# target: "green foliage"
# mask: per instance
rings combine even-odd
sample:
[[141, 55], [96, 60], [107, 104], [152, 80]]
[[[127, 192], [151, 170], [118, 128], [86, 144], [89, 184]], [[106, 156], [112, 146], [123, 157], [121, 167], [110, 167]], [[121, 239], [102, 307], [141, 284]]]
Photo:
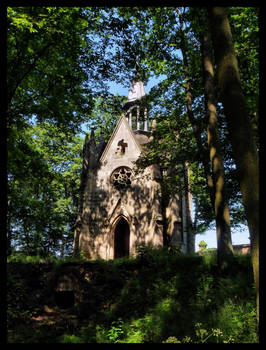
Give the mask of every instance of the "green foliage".
[[106, 333], [106, 335], [110, 343], [118, 343], [119, 341], [122, 337], [124, 333], [123, 326], [124, 324], [122, 320], [120, 319], [116, 320], [118, 321], [114, 321], [111, 323], [111, 327]]
[[11, 254], [11, 255], [7, 257], [7, 263], [13, 263], [30, 264], [47, 263], [52, 263], [59, 266], [63, 264], [70, 263], [80, 263], [88, 261], [87, 257], [82, 256], [82, 254], [78, 257], [73, 258], [72, 256], [58, 257], [57, 256], [52, 254], [44, 256], [40, 255], [27, 255], [22, 251], [16, 251]]
[[[13, 262], [26, 264], [29, 263], [37, 263], [45, 260], [39, 255], [32, 256], [26, 255], [21, 252], [17, 252], [7, 257], [7, 262], [9, 263]], [[55, 257], [51, 256], [50, 258], [46, 259], [46, 261], [55, 261]]]
[[84, 342], [82, 338], [73, 334], [72, 335], [66, 334], [64, 334], [58, 338], [58, 343], [82, 343]]
[[179, 343], [180, 345], [181, 341], [179, 341], [176, 337], [172, 336], [171, 336], [169, 337], [164, 341], [161, 343]]
[[[257, 336], [256, 311], [256, 307], [254, 302], [251, 303], [249, 302], [245, 304], [241, 302], [236, 304], [235, 300], [228, 299], [221, 307], [214, 318], [217, 325], [223, 331], [223, 335], [225, 339], [229, 339], [231, 337], [232, 342], [243, 342], [252, 343], [257, 341]], [[230, 317], [227, 316], [230, 315]]]
[[[258, 33], [259, 29], [258, 25], [259, 9], [258, 7], [247, 7], [245, 8], [233, 7], [228, 9], [230, 24], [234, 42], [234, 46], [238, 61], [241, 78], [241, 82], [242, 88], [245, 94], [248, 109], [251, 116], [254, 115], [251, 119], [254, 129], [257, 130], [258, 124], [258, 117], [253, 113], [258, 113], [259, 80], [259, 72], [258, 68], [259, 64], [259, 57], [258, 53], [259, 47], [259, 38]], [[254, 133], [255, 138], [257, 133]]]
[[[45, 290], [45, 281], [40, 269], [46, 270], [48, 265], [37, 262], [24, 264], [15, 262], [8, 264], [8, 324], [10, 332], [10, 342], [31, 342], [86, 343], [158, 343], [163, 342], [198, 343], [249, 342], [254, 343], [258, 341], [256, 317], [255, 295], [250, 256], [235, 257], [233, 264], [227, 271], [219, 272], [215, 259], [191, 255], [189, 256], [161, 249], [141, 248], [142, 254], [136, 259], [119, 259], [112, 261], [91, 261], [65, 260], [51, 263], [50, 284], [64, 273], [72, 274], [77, 282], [83, 286], [82, 302], [70, 311], [59, 313], [55, 324], [49, 324], [49, 319], [38, 324], [30, 319], [35, 315], [42, 315], [44, 303], [48, 303], [50, 308], [55, 308], [44, 292], [42, 304], [35, 295]], [[89, 274], [87, 281], [82, 279], [79, 271]], [[11, 331], [16, 329], [16, 335]]]
[[199, 246], [202, 250], [206, 250], [207, 244], [206, 242], [202, 240], [199, 244]]
[[111, 96], [107, 98], [103, 98], [101, 97], [96, 100], [94, 107], [90, 115], [91, 121], [85, 126], [89, 127], [90, 125], [97, 129], [95, 135], [97, 139], [101, 127], [105, 128], [104, 129], [104, 135], [107, 141], [111, 137], [112, 133], [117, 122], [123, 110], [121, 109], [126, 101], [124, 97], [117, 95], [115, 96]]
[[176, 337], [172, 336], [166, 339], [163, 343], [207, 343], [207, 341], [213, 343], [234, 343], [234, 339], [231, 335], [227, 338], [220, 329], [213, 329], [207, 330], [203, 328], [201, 323], [196, 323], [195, 326], [195, 333], [193, 338], [189, 337], [191, 336], [186, 336], [179, 340]]
[[79, 190], [79, 183], [81, 167], [81, 161], [80, 152], [82, 148], [82, 139], [67, 136], [56, 127], [52, 127], [47, 122], [33, 127], [29, 125], [25, 131], [17, 130], [16, 135], [12, 136], [13, 142], [9, 148], [8, 167], [9, 176], [8, 191], [8, 239], [27, 255], [37, 255], [46, 256], [60, 250], [64, 256], [72, 245], [73, 239], [73, 232], [72, 228], [76, 219]]
[[[24, 250], [26, 255], [45, 255], [56, 252], [63, 256], [71, 253], [73, 237], [73, 228], [77, 214], [80, 179], [82, 161], [81, 157], [83, 140], [75, 136], [81, 129], [83, 124], [96, 117], [91, 113], [94, 105], [94, 97], [98, 100], [102, 94], [106, 99], [108, 92], [103, 81], [115, 74], [107, 55], [107, 46], [111, 45], [108, 30], [111, 26], [109, 14], [113, 12], [113, 9], [48, 7], [9, 7], [7, 11], [8, 31], [7, 36], [8, 50], [7, 54], [8, 68], [7, 76], [8, 94], [7, 130], [8, 168], [8, 209], [7, 232], [8, 254], [17, 249]], [[114, 98], [114, 108], [118, 111], [119, 98]], [[103, 120], [97, 124], [104, 124]]]
[[[54, 340], [64, 343], [98, 342], [119, 343], [164, 342], [168, 343], [209, 342], [257, 342], [257, 332], [254, 311], [254, 292], [250, 257], [237, 257], [229, 270], [219, 274], [214, 256], [206, 252], [203, 257], [182, 255], [177, 248], [165, 248], [139, 247], [139, 256], [135, 259], [119, 259], [109, 262], [99, 261], [92, 263], [82, 257], [75, 261], [69, 258], [73, 239], [73, 227], [76, 219], [82, 161], [81, 156], [83, 140], [76, 135], [84, 125], [97, 128], [96, 137], [102, 125], [106, 130], [106, 139], [110, 136], [125, 99], [120, 96], [110, 96], [105, 84], [108, 79], [129, 87], [137, 57], [140, 65], [140, 76], [144, 82], [153, 75], [164, 79], [149, 92], [150, 118], [158, 121], [150, 147], [145, 153], [139, 164], [158, 164], [162, 170], [173, 169], [164, 177], [163, 185], [167, 193], [184, 188], [182, 163], [190, 162], [190, 185], [195, 201], [194, 232], [199, 233], [209, 227], [214, 217], [206, 187], [205, 176], [191, 126], [184, 108], [187, 81], [180, 51], [180, 31], [177, 10], [183, 13], [195, 118], [205, 149], [207, 145], [199, 35], [207, 27], [198, 21], [198, 13], [204, 19], [204, 9], [190, 8], [148, 8], [10, 7], [7, 12], [8, 30], [7, 36], [8, 134], [8, 206], [7, 229], [9, 262], [15, 265], [20, 263], [27, 268], [20, 273], [8, 275], [8, 324], [11, 328], [11, 342], [48, 342]], [[80, 319], [90, 316], [86, 326], [74, 327], [44, 324], [31, 329], [32, 316], [41, 312], [37, 296], [32, 293], [34, 283], [43, 283], [39, 278], [38, 269], [29, 270], [43, 262], [56, 265], [56, 276], [64, 270], [64, 264], [92, 264], [93, 273], [86, 285], [84, 298], [91, 301], [76, 307]], [[257, 141], [258, 97], [258, 8], [227, 8], [239, 64], [242, 83], [255, 137]], [[232, 224], [242, 223], [245, 219], [230, 145], [228, 141], [228, 132], [222, 108], [218, 105], [219, 120]], [[26, 283], [27, 270], [34, 271], [34, 282]], [[55, 257], [55, 253], [65, 257], [62, 261]]]
[[[208, 160], [206, 124], [206, 114], [204, 102], [200, 45], [200, 37], [203, 32], [208, 30], [206, 13], [204, 8], [195, 8], [150, 8], [144, 11], [141, 7], [138, 13], [131, 12], [132, 20], [138, 29], [142, 29], [141, 37], [143, 44], [141, 55], [142, 59], [141, 64], [151, 70], [158, 76], [164, 73], [164, 80], [151, 90], [150, 97], [152, 107], [150, 114], [157, 122], [156, 130], [151, 148], [144, 157], [143, 161], [149, 164], [153, 162], [159, 164], [163, 170], [169, 167], [176, 170], [165, 180], [170, 184], [170, 188], [181, 187], [179, 176], [175, 166], [188, 160], [191, 168], [190, 184], [195, 204], [195, 220], [193, 224], [194, 232], [198, 233], [206, 230], [214, 220], [214, 215], [206, 185], [206, 179], [200, 159], [203, 155], [199, 153], [191, 127], [184, 109], [185, 104], [186, 82], [184, 67], [180, 53], [180, 27], [178, 21], [178, 14], [182, 14], [184, 24], [185, 44], [186, 42], [189, 68], [189, 80], [191, 84], [192, 96], [192, 107], [195, 119], [195, 127], [199, 131], [203, 148], [206, 152], [205, 156]], [[238, 8], [227, 8], [229, 14], [234, 38], [234, 43], [237, 50], [246, 97], [254, 129], [254, 135], [257, 140], [257, 125], [258, 111], [257, 107], [258, 83], [258, 8]], [[233, 227], [246, 221], [241, 201], [240, 189], [235, 177], [235, 166], [232, 160], [232, 152], [228, 137], [228, 130], [224, 118], [224, 111], [219, 104], [217, 107], [225, 170], [227, 187], [231, 217], [231, 226]], [[129, 13], [129, 9], [122, 9], [120, 13]], [[254, 78], [254, 85], [249, 83]], [[221, 97], [217, 95], [218, 103]]]
[[7, 276], [7, 287], [8, 291], [7, 298], [7, 326], [13, 328], [16, 324], [18, 320], [23, 321], [33, 316], [39, 312], [39, 306], [37, 300], [33, 298], [30, 300], [29, 296], [31, 292], [30, 287], [24, 279], [20, 278], [20, 279], [16, 276], [11, 274]]
[[[184, 15], [185, 34], [193, 98], [193, 110], [204, 148], [207, 144], [199, 40], [200, 33], [207, 29], [204, 21], [205, 9], [189, 8], [140, 8], [18, 7], [9, 7], [7, 11], [8, 31], [7, 35], [8, 87], [8, 229], [8, 254], [17, 246], [27, 249], [26, 254], [44, 255], [61, 248], [61, 255], [67, 255], [71, 250], [70, 244], [76, 215], [80, 177], [82, 141], [74, 136], [84, 127], [96, 127], [98, 133], [101, 125], [106, 129], [106, 140], [110, 135], [116, 121], [121, 112], [125, 97], [110, 95], [107, 88], [107, 81], [114, 81], [129, 87], [137, 57], [139, 61], [141, 78], [145, 83], [151, 75], [164, 79], [153, 87], [148, 96], [150, 119], [157, 120], [157, 127], [153, 135], [154, 139], [143, 159], [144, 164], [157, 163], [163, 170], [169, 168], [174, 169], [164, 177], [164, 185], [168, 190], [183, 189], [181, 163], [190, 162], [190, 184], [195, 203], [195, 220], [193, 224], [193, 232], [200, 233], [210, 227], [214, 217], [206, 187], [205, 178], [202, 165], [199, 161], [199, 154], [185, 108], [186, 76], [180, 50], [178, 11]], [[256, 137], [258, 110], [258, 8], [228, 8], [244, 90]], [[219, 113], [219, 127], [221, 134], [232, 226], [245, 221], [239, 188], [237, 184], [227, 130], [222, 108], [217, 106]], [[204, 19], [199, 22], [198, 13]]]
[[80, 85], [86, 78], [86, 74], [79, 63], [79, 57], [82, 53], [82, 46], [80, 34], [80, 29], [82, 14], [80, 8], [62, 8], [30, 7], [12, 7], [7, 10], [8, 20], [8, 53], [7, 57], [8, 63], [8, 126], [18, 125], [23, 120], [30, 120], [34, 118], [41, 122], [46, 120], [60, 127], [64, 127], [69, 130], [75, 128], [74, 115], [77, 122], [84, 119], [86, 107], [91, 108], [92, 102], [89, 90]]
[[[251, 280], [246, 279], [246, 267], [243, 266], [251, 259], [246, 256], [242, 263], [238, 260], [234, 261], [238, 270], [237, 278], [233, 275], [220, 276], [213, 260], [207, 262], [203, 259], [201, 263], [193, 268], [184, 262], [192, 263], [194, 258], [168, 255], [168, 264], [164, 259], [165, 251], [153, 251], [147, 247], [146, 260], [141, 257], [138, 261], [142, 263], [142, 269], [145, 275], [140, 274], [132, 279], [124, 286], [120, 298], [120, 303], [116, 303], [117, 312], [113, 312], [114, 317], [118, 317], [118, 321], [112, 321], [109, 328], [101, 326], [98, 330], [98, 340], [103, 342], [140, 343], [166, 342], [195, 343], [222, 342], [226, 343], [235, 342], [257, 342], [254, 295], [249, 287], [252, 282], [252, 272], [249, 266]], [[175, 270], [176, 264], [181, 265], [189, 278], [184, 279], [180, 273]], [[129, 321], [125, 315], [121, 319], [118, 312], [119, 309], [129, 311]], [[253, 300], [247, 308], [243, 308], [242, 300]], [[146, 310], [143, 316], [142, 310], [143, 302], [146, 306]], [[142, 299], [142, 304], [138, 301], [138, 297]], [[227, 331], [233, 326], [232, 332]], [[248, 324], [251, 331], [247, 331]], [[188, 279], [193, 282], [188, 284]], [[232, 306], [231, 312], [227, 311]], [[224, 326], [229, 322], [229, 327]], [[230, 299], [234, 298], [234, 304]], [[159, 272], [163, 271], [164, 276]], [[243, 293], [244, 289], [248, 294]], [[156, 269], [156, 274], [152, 273]], [[134, 308], [130, 308], [133, 303]]]

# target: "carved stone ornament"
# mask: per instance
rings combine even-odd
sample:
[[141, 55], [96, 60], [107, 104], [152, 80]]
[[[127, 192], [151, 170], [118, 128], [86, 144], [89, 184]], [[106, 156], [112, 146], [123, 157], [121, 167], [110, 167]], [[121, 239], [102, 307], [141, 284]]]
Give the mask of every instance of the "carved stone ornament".
[[111, 176], [111, 182], [116, 189], [119, 190], [123, 190], [130, 186], [131, 184], [132, 170], [128, 167], [123, 166], [114, 170]]

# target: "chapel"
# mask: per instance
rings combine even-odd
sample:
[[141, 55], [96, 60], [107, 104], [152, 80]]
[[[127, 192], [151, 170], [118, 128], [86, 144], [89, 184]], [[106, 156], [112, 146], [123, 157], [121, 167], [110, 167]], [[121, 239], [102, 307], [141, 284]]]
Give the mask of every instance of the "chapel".
[[188, 228], [191, 223], [191, 207], [192, 203], [190, 194], [172, 193], [165, 203], [162, 199], [162, 185], [163, 171], [155, 164], [148, 166], [144, 169], [136, 169], [136, 162], [141, 155], [144, 145], [148, 146], [151, 136], [151, 129], [156, 126], [149, 121], [144, 85], [140, 79], [134, 78], [124, 108], [124, 112], [120, 117], [109, 140], [105, 142], [103, 128], [100, 138], [96, 144], [94, 130], [90, 134], [90, 138], [86, 137], [83, 149], [83, 162], [79, 205], [74, 234], [74, 255], [81, 253], [91, 259], [111, 259], [136, 255], [138, 247], [142, 244], [146, 245], [161, 246], [165, 245], [167, 236], [167, 244], [176, 245], [184, 252], [191, 251], [191, 239]]

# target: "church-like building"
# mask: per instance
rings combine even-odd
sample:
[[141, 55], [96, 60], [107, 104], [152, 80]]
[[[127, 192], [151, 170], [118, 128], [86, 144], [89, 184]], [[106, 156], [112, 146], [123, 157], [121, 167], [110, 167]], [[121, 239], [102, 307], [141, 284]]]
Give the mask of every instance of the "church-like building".
[[191, 197], [188, 193], [184, 196], [174, 192], [169, 198], [167, 205], [163, 205], [161, 184], [163, 175], [160, 169], [156, 164], [137, 170], [135, 164], [142, 152], [144, 144], [148, 144], [151, 135], [146, 103], [146, 96], [143, 83], [135, 79], [130, 89], [127, 102], [124, 107], [125, 113], [121, 115], [109, 140], [106, 145], [102, 129], [100, 140], [96, 143], [93, 130], [90, 135], [90, 139], [86, 136], [83, 152], [83, 164], [81, 180], [81, 191], [78, 216], [76, 223], [74, 235], [74, 254], [82, 253], [87, 257], [93, 259], [99, 258], [110, 259], [135, 255], [140, 244], [161, 246], [166, 243], [165, 236], [170, 237], [170, 243], [179, 246], [183, 252], [187, 252], [191, 245], [187, 227], [191, 221]]

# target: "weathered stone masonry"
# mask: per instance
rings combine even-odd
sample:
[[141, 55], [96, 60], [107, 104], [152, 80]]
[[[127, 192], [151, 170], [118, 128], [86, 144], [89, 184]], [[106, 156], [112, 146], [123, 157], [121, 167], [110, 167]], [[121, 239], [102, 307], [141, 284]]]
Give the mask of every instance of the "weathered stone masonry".
[[135, 171], [135, 163], [141, 154], [143, 144], [148, 144], [150, 135], [149, 123], [145, 101], [145, 91], [141, 81], [133, 81], [125, 109], [126, 113], [122, 114], [107, 145], [104, 141], [103, 132], [97, 145], [92, 130], [90, 138], [86, 137], [83, 152], [83, 167], [81, 181], [81, 192], [78, 215], [74, 237], [74, 254], [81, 252], [86, 256], [93, 259], [98, 258], [109, 259], [136, 254], [136, 250], [139, 244], [164, 245], [162, 222], [167, 222], [167, 231], [171, 238], [173, 243], [181, 246], [183, 251], [187, 251], [187, 239], [184, 225], [187, 221], [187, 212], [181, 204], [181, 199], [178, 193], [172, 195], [167, 208], [162, 208], [162, 202], [161, 183], [162, 175], [158, 166], [154, 165], [147, 167], [141, 171]]

